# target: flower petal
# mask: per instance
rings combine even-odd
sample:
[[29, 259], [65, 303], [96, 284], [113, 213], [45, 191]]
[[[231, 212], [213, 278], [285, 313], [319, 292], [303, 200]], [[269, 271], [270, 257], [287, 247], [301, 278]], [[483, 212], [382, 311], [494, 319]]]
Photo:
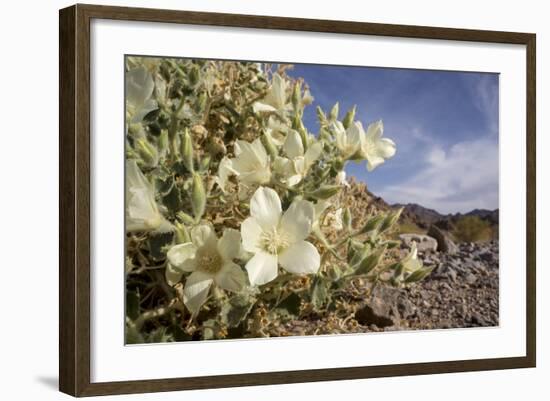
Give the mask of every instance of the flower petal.
[[288, 157], [291, 159], [304, 155], [304, 148], [301, 137], [298, 132], [294, 130], [290, 130], [283, 145], [283, 149]]
[[277, 277], [277, 257], [274, 255], [260, 251], [253, 256], [247, 263], [245, 267], [248, 273], [249, 280], [250, 284], [254, 286], [266, 284]]
[[231, 159], [225, 157], [220, 161], [218, 169], [217, 182], [221, 189], [224, 191], [229, 178], [229, 177], [237, 172], [232, 168], [232, 164]]
[[292, 243], [303, 240], [308, 236], [311, 230], [311, 227], [315, 217], [315, 212], [313, 204], [311, 202], [304, 200], [295, 200], [283, 215], [280, 225], [280, 230], [289, 236], [289, 241]]
[[310, 168], [313, 164], [320, 156], [322, 153], [323, 147], [322, 143], [318, 142], [316, 142], [310, 146], [306, 152], [304, 157], [305, 161], [305, 166], [306, 170]]
[[347, 142], [348, 140], [348, 146], [352, 145], [356, 147], [359, 147], [364, 139], [365, 135], [363, 127], [361, 121], [357, 121], [350, 125], [350, 126], [346, 132]]
[[191, 236], [193, 244], [198, 248], [205, 247], [212, 249], [216, 249], [218, 240], [215, 232], [212, 226], [208, 224], [204, 224], [194, 227], [191, 231]]
[[246, 284], [246, 277], [245, 273], [240, 266], [232, 262], [230, 262], [225, 264], [222, 268], [216, 275], [214, 279], [217, 285], [224, 289], [229, 291], [238, 292], [242, 290]]
[[259, 252], [260, 250], [258, 244], [260, 236], [263, 232], [262, 228], [258, 223], [255, 218], [249, 216], [241, 225], [242, 246], [245, 251], [252, 252]]
[[279, 255], [279, 262], [286, 271], [296, 274], [303, 274], [316, 273], [320, 266], [320, 256], [318, 250], [310, 243], [306, 241], [299, 241], [288, 248]]
[[134, 105], [139, 106], [146, 102], [148, 98], [152, 95], [154, 88], [154, 82], [152, 76], [145, 67], [139, 67], [129, 70], [126, 74], [126, 97], [128, 102]]
[[197, 249], [193, 243], [185, 243], [173, 246], [167, 253], [167, 258], [172, 268], [181, 271], [190, 272], [195, 270], [195, 261], [194, 259]]
[[377, 142], [376, 147], [376, 153], [380, 156], [386, 159], [394, 156], [396, 152], [396, 146], [394, 142], [390, 139], [386, 138], [382, 138]]
[[224, 230], [224, 231], [222, 236], [217, 244], [217, 248], [219, 253], [223, 260], [228, 261], [237, 258], [241, 251], [241, 236], [240, 232], [234, 229], [228, 228]]
[[176, 284], [180, 281], [183, 274], [182, 270], [176, 268], [169, 263], [168, 262], [165, 271], [165, 277], [166, 281], [170, 286], [174, 286]]
[[270, 104], [271, 104], [278, 109], [283, 109], [285, 105], [286, 101], [286, 86], [287, 86], [286, 82], [279, 74], [275, 73], [272, 79], [272, 86], [270, 92], [268, 96], [270, 99]]
[[377, 141], [382, 137], [383, 133], [383, 124], [382, 120], [379, 120], [375, 122], [370, 124], [369, 125], [366, 132], [366, 137], [368, 140]]
[[278, 111], [272, 106], [261, 102], [255, 102], [253, 105], [253, 110], [255, 113], [264, 112], [274, 112]]
[[277, 192], [270, 188], [266, 187], [259, 187], [255, 192], [250, 202], [250, 213], [252, 217], [254, 217], [263, 229], [270, 229], [276, 227], [278, 225], [282, 211], [281, 202]]
[[196, 271], [187, 278], [183, 292], [184, 303], [193, 314], [196, 314], [204, 303], [208, 295], [210, 287], [213, 281], [213, 277], [209, 274], [200, 271]]
[[384, 163], [384, 158], [383, 158], [379, 156], [369, 155], [371, 156], [367, 156], [367, 169], [369, 172], [373, 170], [380, 165]]

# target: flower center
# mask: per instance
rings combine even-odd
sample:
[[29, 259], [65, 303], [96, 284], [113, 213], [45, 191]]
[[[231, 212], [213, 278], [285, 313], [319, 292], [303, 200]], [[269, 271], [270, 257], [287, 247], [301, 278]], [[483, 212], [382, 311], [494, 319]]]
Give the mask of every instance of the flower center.
[[208, 273], [214, 274], [220, 271], [222, 267], [223, 263], [221, 256], [216, 252], [208, 252], [208, 250], [199, 250], [196, 255], [197, 265], [198, 270]]
[[268, 231], [263, 231], [260, 237], [260, 246], [266, 251], [271, 254], [276, 254], [280, 253], [290, 245], [288, 237], [284, 232], [276, 231], [278, 229], [274, 228]]

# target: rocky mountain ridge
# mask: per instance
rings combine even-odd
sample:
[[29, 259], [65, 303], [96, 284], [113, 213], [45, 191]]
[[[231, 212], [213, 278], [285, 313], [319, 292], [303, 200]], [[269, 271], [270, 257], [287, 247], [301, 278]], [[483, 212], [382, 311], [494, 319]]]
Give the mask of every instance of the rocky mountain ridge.
[[493, 226], [499, 224], [499, 209], [492, 210], [482, 209], [474, 209], [466, 213], [456, 213], [442, 214], [435, 210], [420, 205], [415, 203], [410, 203], [406, 204], [393, 204], [388, 207], [395, 208], [404, 207], [403, 214], [404, 218], [411, 220], [420, 227], [425, 228], [434, 223], [446, 221], [455, 222], [463, 217], [470, 216], [480, 217], [479, 218], [488, 222]]

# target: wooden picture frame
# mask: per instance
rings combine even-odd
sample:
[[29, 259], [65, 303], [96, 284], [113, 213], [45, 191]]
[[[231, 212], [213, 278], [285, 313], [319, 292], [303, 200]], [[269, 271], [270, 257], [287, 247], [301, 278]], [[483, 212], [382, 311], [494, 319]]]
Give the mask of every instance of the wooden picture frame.
[[[535, 34], [337, 21], [164, 10], [86, 5], [75, 5], [61, 10], [59, 17], [60, 37], [59, 102], [60, 140], [60, 185], [59, 189], [60, 263], [59, 387], [62, 392], [75, 396], [87, 396], [243, 386], [367, 378], [534, 367], [536, 362], [536, 287], [535, 266], [536, 232], [535, 123], [536, 119], [535, 98], [536, 39]], [[527, 160], [526, 295], [526, 357], [483, 359], [390, 365], [272, 372], [179, 378], [92, 383], [90, 379], [91, 345], [90, 322], [90, 208], [90, 21], [95, 18], [104, 19], [251, 28], [414, 38], [526, 45], [527, 94], [527, 117], [526, 122]]]

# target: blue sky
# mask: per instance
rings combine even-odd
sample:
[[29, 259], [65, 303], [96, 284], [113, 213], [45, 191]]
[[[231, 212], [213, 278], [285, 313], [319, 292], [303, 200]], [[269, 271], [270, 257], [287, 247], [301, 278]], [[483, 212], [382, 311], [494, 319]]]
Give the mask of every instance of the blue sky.
[[312, 65], [295, 65], [294, 69], [287, 72], [291, 76], [304, 78], [315, 100], [313, 104], [305, 109], [304, 122], [310, 131], [317, 133], [319, 129], [314, 108], [318, 105], [328, 111], [337, 100], [340, 105], [340, 119], [351, 106], [357, 105], [356, 119], [361, 121], [365, 127], [372, 122], [382, 118], [384, 124], [384, 136], [394, 140], [397, 146], [397, 154], [372, 172], [368, 173], [364, 164], [349, 163], [347, 173], [367, 182], [369, 190], [391, 203], [418, 203], [443, 213], [466, 212], [475, 208], [498, 209], [499, 156], [498, 149], [498, 75], [487, 73], [466, 73], [460, 72]]

